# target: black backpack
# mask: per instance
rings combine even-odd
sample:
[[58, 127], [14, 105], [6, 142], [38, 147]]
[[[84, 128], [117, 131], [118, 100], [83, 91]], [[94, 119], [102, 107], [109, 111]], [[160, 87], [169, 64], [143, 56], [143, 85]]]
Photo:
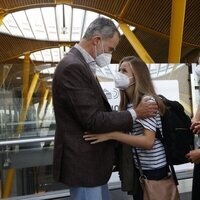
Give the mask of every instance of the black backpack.
[[163, 101], [166, 106], [166, 111], [165, 113], [161, 118], [163, 134], [162, 137], [159, 130], [157, 130], [158, 139], [159, 137], [164, 145], [168, 162], [168, 164], [174, 165], [183, 164], [189, 162], [187, 158], [186, 159], [186, 155], [190, 150], [194, 149], [194, 135], [190, 129], [191, 124], [191, 120], [189, 116], [184, 112], [184, 108], [183, 107], [179, 102], [175, 101], [168, 100], [168, 99], [161, 95], [159, 95], [160, 97]]

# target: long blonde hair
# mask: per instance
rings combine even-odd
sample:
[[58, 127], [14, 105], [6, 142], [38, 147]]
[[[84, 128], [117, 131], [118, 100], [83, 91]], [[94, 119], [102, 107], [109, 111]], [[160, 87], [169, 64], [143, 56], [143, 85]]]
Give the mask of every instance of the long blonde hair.
[[[135, 108], [139, 104], [141, 100], [144, 95], [153, 96], [158, 104], [159, 110], [160, 115], [163, 115], [165, 111], [165, 106], [160, 98], [156, 93], [152, 82], [148, 67], [147, 66], [144, 62], [137, 57], [133, 56], [127, 56], [129, 57], [124, 57], [120, 62], [120, 67], [123, 62], [128, 62], [130, 65], [132, 71], [135, 78], [135, 83], [134, 85], [135, 87], [131, 94], [132, 98], [131, 100]], [[127, 108], [128, 100], [126, 95], [124, 91], [120, 90], [120, 94], [121, 98], [119, 108], [121, 109], [119, 110], [124, 110]]]

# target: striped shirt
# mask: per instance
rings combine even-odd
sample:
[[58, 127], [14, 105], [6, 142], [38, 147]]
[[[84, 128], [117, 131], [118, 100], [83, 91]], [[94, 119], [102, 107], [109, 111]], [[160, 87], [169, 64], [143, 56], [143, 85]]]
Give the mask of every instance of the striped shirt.
[[[136, 148], [140, 159], [142, 170], [149, 170], [158, 169], [163, 167], [166, 166], [166, 158], [165, 151], [163, 145], [159, 139], [155, 138], [155, 142], [152, 149], [148, 150], [140, 148]], [[133, 128], [132, 132], [128, 133], [131, 135], [143, 135], [144, 133], [144, 129], [147, 129], [151, 131], [156, 133], [156, 129], [158, 128], [161, 132], [162, 134], [162, 128], [161, 119], [159, 114], [158, 114], [154, 117], [143, 119], [137, 119], [137, 120], [133, 122]], [[132, 150], [136, 167], [138, 168], [137, 160], [135, 154], [135, 152], [134, 147]], [[152, 96], [150, 100], [155, 102], [155, 100]], [[128, 108], [132, 107], [131, 103], [130, 105], [129, 103]]]

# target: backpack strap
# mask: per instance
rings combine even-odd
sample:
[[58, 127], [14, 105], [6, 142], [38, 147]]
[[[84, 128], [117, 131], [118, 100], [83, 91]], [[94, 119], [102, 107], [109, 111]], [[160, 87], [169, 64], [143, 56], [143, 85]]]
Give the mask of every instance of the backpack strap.
[[170, 157], [169, 153], [168, 152], [166, 143], [163, 136], [158, 128], [156, 130], [156, 138], [158, 138], [162, 143], [164, 147], [166, 156], [167, 164], [169, 167], [171, 172], [176, 185], [178, 185], [178, 181], [175, 171], [174, 167], [170, 160], [171, 160]]

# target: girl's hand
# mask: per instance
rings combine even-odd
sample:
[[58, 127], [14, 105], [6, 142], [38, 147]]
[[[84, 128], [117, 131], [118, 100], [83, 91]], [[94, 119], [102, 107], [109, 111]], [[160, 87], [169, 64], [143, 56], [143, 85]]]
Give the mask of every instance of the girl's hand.
[[103, 134], [93, 134], [89, 133], [88, 135], [88, 133], [86, 134], [82, 137], [86, 140], [84, 141], [91, 141], [90, 144], [94, 144], [110, 140], [110, 136], [109, 138], [110, 134], [109, 133]]

